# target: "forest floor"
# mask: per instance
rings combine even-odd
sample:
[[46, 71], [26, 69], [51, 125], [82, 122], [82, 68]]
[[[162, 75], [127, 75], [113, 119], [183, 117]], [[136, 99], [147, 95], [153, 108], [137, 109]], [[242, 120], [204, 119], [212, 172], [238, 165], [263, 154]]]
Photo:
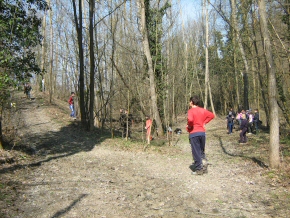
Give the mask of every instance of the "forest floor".
[[134, 124], [132, 138], [127, 141], [121, 138], [119, 132], [113, 140], [109, 131], [97, 129], [91, 133], [81, 129], [79, 121], [72, 121], [69, 117], [70, 112], [66, 102], [54, 99], [53, 104], [49, 104], [47, 95], [40, 93], [35, 95], [33, 100], [22, 98], [23, 93], [15, 93], [16, 107], [11, 117], [18, 129], [3, 126], [4, 131], [11, 132], [18, 137], [16, 143], [0, 153], [0, 157], [6, 157], [6, 162], [0, 165], [0, 217], [35, 218], [48, 218], [65, 217], [69, 218], [112, 217], [124, 218], [133, 217], [232, 217], [290, 217], [290, 180], [285, 166], [290, 160], [284, 157], [283, 170], [277, 171], [268, 169], [268, 149], [269, 135], [265, 130], [257, 135], [248, 135], [249, 141], [245, 146], [238, 143], [239, 134], [236, 130], [232, 135], [228, 135], [225, 126], [225, 120], [217, 118], [207, 125], [207, 135], [206, 152], [210, 163], [208, 173], [203, 175], [192, 175], [189, 166], [192, 160], [188, 136], [184, 129], [186, 122], [186, 117], [180, 117], [173, 128], [182, 128], [183, 134], [173, 136], [172, 146], [168, 146], [165, 138], [156, 137], [148, 147], [142, 140], [142, 124]]

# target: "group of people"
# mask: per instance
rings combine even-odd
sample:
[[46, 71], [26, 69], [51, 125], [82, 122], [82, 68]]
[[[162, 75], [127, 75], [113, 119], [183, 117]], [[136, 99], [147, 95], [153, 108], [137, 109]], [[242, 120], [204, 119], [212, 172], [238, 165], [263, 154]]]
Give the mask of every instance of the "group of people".
[[246, 110], [242, 110], [238, 113], [236, 115], [232, 108], [230, 110], [226, 118], [227, 122], [227, 124], [228, 134], [232, 134], [235, 123], [236, 122], [239, 126], [240, 134], [240, 138], [239, 142], [241, 143], [245, 143], [247, 142], [247, 138], [246, 133], [251, 134], [255, 132], [257, 134], [259, 130], [260, 119], [259, 118], [259, 113], [258, 109], [255, 109], [253, 113], [251, 109], [244, 111]]

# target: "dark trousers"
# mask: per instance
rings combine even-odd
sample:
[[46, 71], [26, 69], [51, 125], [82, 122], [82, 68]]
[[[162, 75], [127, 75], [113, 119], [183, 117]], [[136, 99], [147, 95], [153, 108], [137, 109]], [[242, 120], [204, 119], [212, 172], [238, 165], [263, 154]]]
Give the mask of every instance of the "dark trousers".
[[228, 132], [229, 134], [232, 133], [233, 127], [233, 122], [229, 122], [228, 125]]
[[205, 136], [196, 136], [191, 138], [190, 137], [190, 142], [191, 146], [192, 154], [194, 160], [194, 164], [197, 170], [200, 170], [202, 167], [202, 159], [205, 159], [205, 143], [206, 139]]
[[246, 143], [247, 141], [246, 132], [247, 134], [247, 128], [243, 128], [241, 132], [240, 133], [240, 143]]
[[253, 123], [251, 122], [249, 122], [248, 125], [248, 132], [251, 133], [253, 132], [252, 127], [253, 127]]
[[255, 129], [256, 134], [257, 133], [259, 129], [258, 122], [254, 121], [256, 122], [253, 122]]
[[[127, 133], [127, 125], [124, 125], [123, 127], [122, 138], [125, 138]], [[128, 127], [128, 136], [130, 139], [131, 135], [131, 129], [129, 125]]]

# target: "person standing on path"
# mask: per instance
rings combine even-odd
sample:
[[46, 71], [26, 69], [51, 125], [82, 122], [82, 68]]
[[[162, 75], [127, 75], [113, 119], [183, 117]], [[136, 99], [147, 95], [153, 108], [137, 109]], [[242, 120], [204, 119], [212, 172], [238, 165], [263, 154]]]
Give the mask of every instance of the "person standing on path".
[[207, 173], [207, 168], [205, 152], [205, 145], [206, 139], [205, 128], [205, 124], [206, 124], [212, 120], [215, 116], [213, 113], [203, 108], [198, 106], [199, 104], [199, 97], [195, 96], [194, 96], [190, 98], [190, 108], [188, 111], [187, 127], [186, 128], [189, 133], [189, 138], [191, 146], [192, 154], [193, 160], [194, 158], [194, 163], [188, 167], [193, 171], [192, 174], [203, 175], [201, 174]]
[[228, 116], [226, 118], [227, 120], [228, 134], [232, 134], [234, 121], [234, 114], [233, 116], [232, 112], [229, 112]]
[[246, 114], [242, 114], [241, 119], [242, 119], [240, 127], [240, 138], [239, 143], [246, 143], [247, 141], [246, 132], [247, 134], [248, 126], [248, 121], [246, 117]]
[[145, 129], [147, 130], [146, 135], [146, 139], [148, 144], [150, 144], [150, 142], [152, 139], [151, 133], [152, 123], [152, 119], [150, 119], [150, 116], [146, 116], [146, 124]]
[[259, 113], [258, 109], [255, 109], [254, 112], [253, 122], [255, 129], [255, 133], [258, 134], [259, 128], [259, 121], [260, 123], [259, 117]]
[[71, 95], [68, 101], [69, 105], [69, 107], [71, 111], [70, 117], [74, 119], [76, 119], [74, 105], [74, 99], [75, 93], [73, 92], [71, 92]]

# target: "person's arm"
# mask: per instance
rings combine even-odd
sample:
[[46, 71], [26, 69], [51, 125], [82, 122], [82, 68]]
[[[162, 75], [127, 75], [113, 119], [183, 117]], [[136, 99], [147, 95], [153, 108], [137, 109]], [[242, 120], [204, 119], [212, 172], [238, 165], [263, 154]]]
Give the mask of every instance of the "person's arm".
[[187, 124], [186, 129], [188, 132], [192, 131], [194, 125], [193, 116], [191, 110], [189, 110], [188, 113]]
[[214, 117], [215, 119], [215, 115], [211, 112], [207, 110], [206, 110], [205, 114], [205, 118], [204, 123], [206, 124], [212, 120]]

